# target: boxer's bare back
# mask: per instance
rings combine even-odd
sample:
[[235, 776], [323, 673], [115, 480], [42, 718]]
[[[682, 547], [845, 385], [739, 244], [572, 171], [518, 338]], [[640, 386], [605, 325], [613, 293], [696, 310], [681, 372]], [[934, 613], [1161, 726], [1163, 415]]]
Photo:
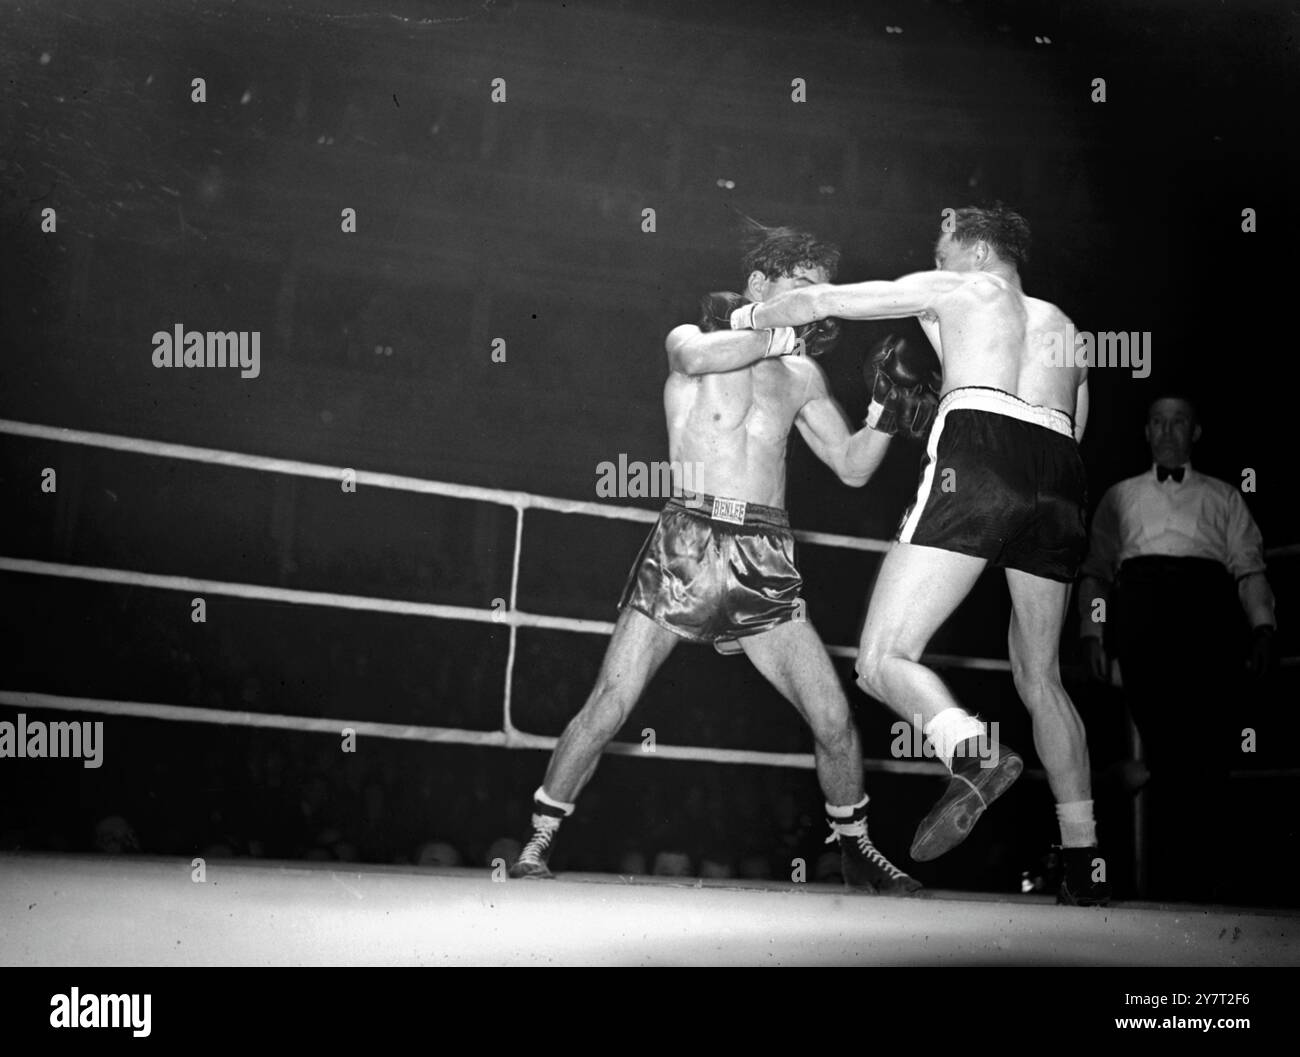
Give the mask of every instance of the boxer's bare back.
[[855, 319], [879, 319], [917, 316], [943, 367], [943, 393], [970, 386], [998, 388], [1034, 405], [1058, 409], [1074, 418], [1076, 441], [1082, 438], [1087, 416], [1086, 368], [1073, 362], [1068, 318], [1052, 303], [1025, 295], [1016, 279], [981, 270], [951, 270], [954, 255], [962, 252], [947, 234], [935, 245], [936, 271], [915, 273], [891, 282], [868, 282], [838, 286], [810, 286], [764, 303], [755, 315], [755, 326], [795, 325], [827, 316]]

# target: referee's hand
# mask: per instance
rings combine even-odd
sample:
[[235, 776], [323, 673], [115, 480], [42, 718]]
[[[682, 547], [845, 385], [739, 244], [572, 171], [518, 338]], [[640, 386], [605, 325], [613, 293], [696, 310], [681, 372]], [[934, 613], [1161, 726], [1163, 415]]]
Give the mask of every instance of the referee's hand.
[[1247, 663], [1249, 674], [1256, 679], [1263, 679], [1272, 673], [1278, 663], [1274, 643], [1275, 629], [1269, 625], [1261, 625], [1253, 629], [1250, 652]]
[[1096, 637], [1084, 638], [1085, 663], [1090, 677], [1095, 681], [1108, 684], [1110, 680], [1109, 661], [1102, 640]]

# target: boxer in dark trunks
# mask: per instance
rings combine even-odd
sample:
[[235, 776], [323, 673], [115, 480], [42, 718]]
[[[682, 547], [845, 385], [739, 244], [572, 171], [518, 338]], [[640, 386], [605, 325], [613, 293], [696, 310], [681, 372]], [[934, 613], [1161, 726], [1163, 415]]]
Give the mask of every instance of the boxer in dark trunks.
[[551, 876], [548, 861], [558, 827], [593, 774], [605, 746], [621, 728], [653, 675], [680, 640], [716, 644], [722, 653], [742, 651], [809, 723], [833, 841], [839, 840], [847, 885], [861, 891], [907, 895], [921, 886], [875, 849], [868, 836], [860, 741], [846, 697], [817, 631], [803, 616], [793, 538], [784, 509], [786, 450], [790, 429], [796, 425], [814, 453], [849, 486], [863, 486], [883, 459], [890, 437], [881, 427], [850, 431], [813, 358], [833, 337], [832, 325], [739, 332], [729, 329], [730, 311], [748, 300], [759, 300], [831, 279], [840, 256], [834, 247], [792, 229], [765, 229], [745, 257], [746, 294], [711, 294], [703, 300], [700, 325], [678, 325], [665, 339], [670, 371], [664, 393], [672, 467], [698, 466], [692, 492], [668, 503], [634, 565], [594, 690], [562, 734], [534, 800], [533, 833], [509, 874], [517, 878]]
[[1005, 569], [1013, 605], [1008, 652], [1015, 685], [1033, 720], [1034, 739], [1056, 802], [1066, 871], [1057, 899], [1068, 904], [1102, 904], [1110, 898], [1104, 862], [1097, 850], [1087, 743], [1082, 722], [1060, 680], [1058, 647], [1071, 587], [1086, 549], [1086, 481], [1078, 449], [1088, 414], [1087, 370], [1064, 344], [1074, 328], [1057, 306], [1023, 294], [1018, 268], [1028, 255], [1029, 229], [1022, 216], [1002, 208], [955, 210], [954, 230], [943, 232], [935, 247], [936, 270], [886, 282], [806, 286], [763, 304], [744, 306], [733, 313], [732, 328], [795, 326], [831, 316], [848, 319], [917, 318], [943, 364], [942, 400], [927, 446], [918, 495], [880, 569], [862, 635], [857, 666], [859, 687], [919, 725], [952, 775], [944, 794], [919, 827], [911, 850], [915, 860], [932, 860], [963, 840], [988, 805], [1014, 782], [1023, 767], [1020, 757], [1003, 746], [988, 759], [985, 725], [962, 709], [939, 677], [919, 662], [927, 643], [966, 596], [989, 563]]

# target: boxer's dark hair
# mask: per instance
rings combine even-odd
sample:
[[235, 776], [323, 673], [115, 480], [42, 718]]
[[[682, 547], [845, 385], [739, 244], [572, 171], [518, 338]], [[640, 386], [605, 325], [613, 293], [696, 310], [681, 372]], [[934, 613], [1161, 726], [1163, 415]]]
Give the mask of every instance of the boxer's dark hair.
[[745, 216], [745, 233], [742, 244], [745, 250], [742, 262], [746, 277], [757, 269], [770, 279], [788, 276], [799, 266], [825, 269], [829, 281], [836, 277], [841, 256], [839, 247], [808, 232], [790, 227], [768, 227]]
[[989, 207], [965, 207], [955, 210], [953, 239], [965, 246], [980, 240], [986, 241], [997, 253], [1001, 259], [1018, 267], [1028, 261], [1031, 236], [1030, 226], [1022, 215], [1000, 204]]

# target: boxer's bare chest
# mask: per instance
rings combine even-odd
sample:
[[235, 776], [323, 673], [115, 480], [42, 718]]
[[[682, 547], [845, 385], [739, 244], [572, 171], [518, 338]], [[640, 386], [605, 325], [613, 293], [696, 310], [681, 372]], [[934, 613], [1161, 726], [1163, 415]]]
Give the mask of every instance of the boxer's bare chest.
[[800, 378], [792, 366], [776, 359], [760, 362], [749, 368], [725, 373], [705, 375], [669, 396], [678, 414], [669, 407], [669, 421], [699, 438], [732, 436], [761, 440], [767, 443], [779, 442], [787, 436], [799, 408]]

